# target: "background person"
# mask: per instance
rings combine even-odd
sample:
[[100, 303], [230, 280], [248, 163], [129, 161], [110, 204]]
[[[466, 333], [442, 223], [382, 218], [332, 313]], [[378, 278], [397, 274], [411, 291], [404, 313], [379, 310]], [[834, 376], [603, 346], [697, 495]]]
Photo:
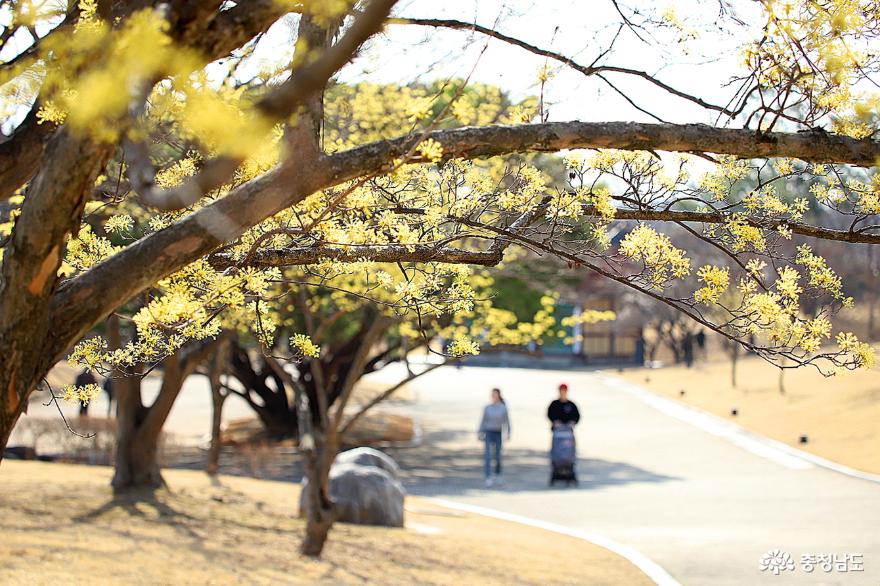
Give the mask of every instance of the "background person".
[[[75, 385], [79, 387], [93, 384], [97, 384], [97, 380], [89, 369], [83, 369], [78, 375], [75, 380]], [[89, 405], [87, 402], [80, 402], [79, 416], [87, 416]]]
[[[493, 388], [491, 398], [491, 403], [484, 408], [479, 430], [479, 436], [484, 442], [484, 471], [486, 487], [492, 486], [493, 482], [500, 477], [502, 470], [501, 456], [502, 448], [502, 432], [506, 429], [507, 440], [510, 440], [511, 428], [507, 407], [503, 399], [500, 389]], [[491, 461], [494, 453], [495, 462], [494, 479], [491, 474]]]
[[553, 429], [563, 424], [568, 424], [575, 425], [579, 422], [580, 416], [579, 411], [575, 403], [568, 399], [568, 385], [564, 383], [559, 385], [558, 389], [559, 393], [559, 398], [551, 402], [548, 408], [547, 415], [552, 424]]
[[111, 416], [112, 406], [114, 398], [114, 382], [112, 377], [107, 377], [104, 382], [103, 389], [106, 393], [108, 402], [107, 413], [108, 418]]

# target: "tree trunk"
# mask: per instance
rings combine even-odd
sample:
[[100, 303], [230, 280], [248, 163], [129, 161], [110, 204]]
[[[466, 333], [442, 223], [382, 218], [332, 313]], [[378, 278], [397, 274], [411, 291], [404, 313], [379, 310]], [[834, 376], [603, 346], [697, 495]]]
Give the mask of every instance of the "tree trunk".
[[228, 354], [229, 350], [228, 341], [225, 334], [219, 343], [211, 364], [209, 377], [212, 399], [212, 414], [211, 441], [206, 464], [207, 475], [214, 476], [218, 475], [221, 446], [222, 409], [229, 392], [224, 391], [221, 378], [227, 367]]
[[277, 406], [273, 408], [268, 408], [251, 405], [257, 415], [268, 437], [273, 440], [280, 440], [297, 437], [297, 422], [295, 414], [286, 409], [282, 409]]
[[21, 414], [14, 409], [9, 409], [6, 404], [0, 405], [0, 463], [2, 463], [4, 452], [9, 440], [12, 431], [20, 415]]
[[[274, 441], [298, 436], [296, 409], [288, 400], [283, 380], [274, 372], [267, 360], [258, 358], [256, 367], [252, 362], [245, 349], [237, 345], [233, 345], [230, 354], [229, 371], [241, 384], [244, 389], [242, 396], [255, 412], [263, 426], [268, 437]], [[276, 387], [271, 387], [268, 382], [271, 379]], [[257, 394], [258, 402], [252, 395]]]
[[866, 274], [868, 281], [867, 293], [868, 301], [868, 314], [866, 340], [871, 343], [874, 339], [875, 319], [875, 315], [877, 298], [876, 283], [876, 272], [874, 267], [873, 254], [873, 246], [869, 245], [867, 251], [867, 261]]
[[141, 402], [141, 378], [137, 375], [116, 379], [117, 414], [116, 450], [114, 476], [111, 483], [115, 493], [139, 489], [156, 489], [165, 485], [158, 463], [158, 434], [147, 433], [144, 424], [151, 409], [146, 407]]
[[206, 473], [211, 476], [217, 476], [219, 469], [219, 462], [221, 449], [222, 415], [222, 411], [227, 395], [217, 392], [212, 387], [212, 418], [211, 441], [206, 464]]
[[737, 388], [737, 370], [739, 351], [739, 345], [735, 342], [731, 342], [731, 383], [733, 388]]
[[301, 549], [302, 554], [311, 557], [320, 557], [332, 526], [335, 521], [336, 510], [329, 491], [329, 473], [338, 451], [335, 435], [331, 433], [323, 438], [318, 438], [316, 433], [317, 444], [316, 449], [310, 449], [302, 450], [305, 472], [308, 482], [306, 487], [309, 504], [306, 517], [306, 527]]
[[135, 430], [125, 434], [125, 440], [118, 440], [114, 475], [112, 482], [114, 493], [120, 493], [135, 490], [152, 490], [164, 487], [165, 482], [162, 476], [157, 457], [158, 443], [156, 439], [146, 438]]

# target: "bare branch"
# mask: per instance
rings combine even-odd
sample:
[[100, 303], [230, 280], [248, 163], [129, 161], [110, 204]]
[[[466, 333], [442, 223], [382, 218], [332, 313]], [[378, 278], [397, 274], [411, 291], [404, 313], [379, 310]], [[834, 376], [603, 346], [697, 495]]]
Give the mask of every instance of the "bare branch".
[[629, 68], [601, 65], [584, 66], [561, 54], [541, 48], [484, 26], [457, 20], [444, 19], [406, 18], [402, 17], [389, 19], [389, 24], [408, 25], [416, 25], [459, 30], [471, 30], [524, 49], [532, 53], [561, 63], [586, 76], [590, 76], [605, 72], [621, 73], [641, 78], [653, 84], [667, 92], [678, 97], [694, 103], [706, 109], [716, 111], [732, 117], [737, 113], [724, 107], [709, 103], [695, 96], [688, 94], [660, 81], [647, 72]]
[[[880, 234], [838, 230], [784, 219], [743, 217], [738, 216], [751, 226], [772, 230], [785, 227], [795, 234], [826, 240], [854, 243], [875, 244], [880, 244]], [[709, 212], [660, 210], [649, 209], [635, 210], [617, 208], [614, 219], [621, 220], [692, 222], [715, 224], [721, 224], [726, 222], [731, 218], [720, 213]], [[595, 214], [599, 213], [594, 209], [588, 206], [586, 213]]]
[[[318, 245], [306, 248], [272, 249], [256, 251], [246, 262], [246, 266], [265, 267], [277, 267], [316, 264], [325, 259], [331, 258], [335, 261], [346, 262], [435, 262], [453, 264], [471, 264], [485, 266], [494, 266], [502, 260], [503, 250], [475, 251], [458, 248], [421, 245], [380, 244], [376, 245], [342, 245], [338, 246]], [[211, 256], [210, 262], [217, 270], [239, 265], [235, 258], [224, 253]]]

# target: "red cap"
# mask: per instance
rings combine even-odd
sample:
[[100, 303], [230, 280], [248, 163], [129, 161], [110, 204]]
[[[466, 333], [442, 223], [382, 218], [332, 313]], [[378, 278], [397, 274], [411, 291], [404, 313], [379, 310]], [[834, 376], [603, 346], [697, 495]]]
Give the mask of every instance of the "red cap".
[[558, 388], [559, 388], [560, 391], [565, 390], [567, 391], [568, 389], [568, 385], [565, 383], [561, 383]]

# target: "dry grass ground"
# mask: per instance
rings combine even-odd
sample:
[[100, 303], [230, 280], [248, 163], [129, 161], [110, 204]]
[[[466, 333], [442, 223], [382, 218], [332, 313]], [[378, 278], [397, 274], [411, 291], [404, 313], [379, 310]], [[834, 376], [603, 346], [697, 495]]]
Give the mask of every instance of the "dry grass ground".
[[292, 484], [224, 476], [214, 485], [200, 472], [172, 470], [165, 474], [171, 488], [145, 500], [113, 499], [108, 488], [110, 468], [9, 461], [0, 465], [0, 583], [17, 585], [62, 584], [389, 584], [651, 584], [648, 579], [624, 559], [592, 544], [530, 527], [451, 511], [415, 498], [408, 499], [407, 530], [338, 525], [334, 530], [322, 560], [305, 560], [295, 553], [303, 523], [296, 518], [297, 488]]
[[[651, 369], [630, 370], [618, 375], [658, 393], [678, 399], [729, 419], [732, 408], [739, 411], [735, 421], [747, 428], [829, 459], [867, 472], [880, 473], [880, 378], [876, 369], [851, 372], [827, 379], [812, 368], [788, 369], [784, 375], [784, 394], [779, 391], [779, 370], [759, 358], [751, 356], [738, 361], [736, 389], [731, 385], [731, 369], [729, 361], [698, 363], [691, 369], [680, 366]], [[808, 444], [799, 444], [800, 435], [808, 435]]]

